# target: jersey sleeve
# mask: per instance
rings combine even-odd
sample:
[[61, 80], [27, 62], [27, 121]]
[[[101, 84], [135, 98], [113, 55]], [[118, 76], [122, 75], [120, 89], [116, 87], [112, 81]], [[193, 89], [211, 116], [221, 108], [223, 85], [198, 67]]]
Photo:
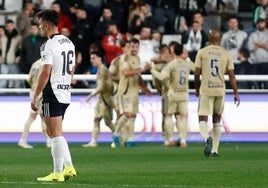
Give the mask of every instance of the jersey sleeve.
[[169, 66], [167, 66], [160, 72], [159, 72], [154, 69], [151, 70], [151, 72], [154, 78], [155, 77], [157, 79], [162, 81], [169, 77], [169, 71], [170, 73], [169, 68]]
[[48, 64], [52, 65], [53, 63], [53, 52], [47, 45], [44, 50], [41, 55], [42, 55], [42, 65]]
[[202, 67], [201, 62], [201, 50], [199, 50], [196, 56], [195, 63], [195, 67], [200, 68]]
[[107, 72], [106, 72], [104, 67], [102, 66], [100, 66], [98, 72], [97, 83], [97, 87], [91, 94], [91, 95], [95, 95], [94, 96], [102, 92], [105, 88], [105, 82], [106, 84], [105, 80], [107, 79]]
[[228, 53], [227, 58], [228, 58], [227, 62], [228, 61], [227, 69], [230, 70], [234, 70], [234, 65], [232, 56]]
[[118, 66], [120, 58], [119, 56], [114, 59], [112, 61], [109, 68], [109, 73], [112, 74], [116, 74], [118, 70]]
[[195, 64], [191, 61], [189, 63], [189, 68], [190, 72], [194, 72], [195, 68]]

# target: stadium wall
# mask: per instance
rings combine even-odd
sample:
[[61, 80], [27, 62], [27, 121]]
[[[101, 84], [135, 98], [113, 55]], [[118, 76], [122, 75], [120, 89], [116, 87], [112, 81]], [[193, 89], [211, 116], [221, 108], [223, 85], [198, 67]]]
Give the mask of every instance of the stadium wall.
[[[227, 94], [225, 108], [223, 115], [222, 122], [223, 141], [264, 142], [268, 142], [268, 119], [267, 115], [268, 109], [268, 95], [263, 93], [257, 94], [240, 94], [241, 104], [238, 108], [235, 106], [232, 94]], [[1, 115], [0, 138], [0, 142], [17, 142], [25, 122], [28, 117], [30, 109], [30, 98], [26, 95], [17, 95], [0, 96], [0, 109]], [[86, 95], [76, 95], [72, 97], [72, 102], [66, 112], [63, 129], [70, 141], [79, 142], [84, 142], [90, 139], [93, 122], [94, 107], [96, 102], [96, 96], [89, 103], [85, 103]], [[140, 95], [139, 113], [135, 123], [135, 133], [136, 141], [162, 141], [161, 130], [161, 123], [162, 119], [161, 112], [161, 98], [157, 95], [149, 96]], [[198, 105], [198, 98], [191, 94], [188, 106], [189, 113], [188, 118], [189, 141], [200, 141], [202, 140], [199, 134], [197, 109]], [[41, 135], [40, 118], [38, 117], [31, 127], [31, 131], [29, 139], [33, 142], [40, 142], [45, 141]], [[101, 133], [99, 141], [111, 141], [111, 133], [102, 120], [101, 125]], [[210, 122], [208, 127], [213, 128]], [[115, 112], [114, 117], [115, 120]]]

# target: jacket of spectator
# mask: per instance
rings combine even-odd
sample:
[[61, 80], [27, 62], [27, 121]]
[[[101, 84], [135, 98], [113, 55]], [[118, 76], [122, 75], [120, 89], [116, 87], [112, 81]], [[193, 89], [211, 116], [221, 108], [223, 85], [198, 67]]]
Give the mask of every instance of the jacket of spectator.
[[14, 64], [18, 63], [19, 59], [19, 55], [20, 51], [22, 37], [21, 37], [16, 29], [15, 29], [10, 33], [6, 33], [6, 35], [0, 38], [1, 54], [1, 60], [0, 64]]
[[[248, 48], [250, 52], [249, 62], [253, 64], [256, 63], [267, 63], [268, 61], [268, 30], [265, 28], [262, 30], [259, 29], [251, 33], [248, 39]], [[263, 23], [258, 23], [259, 22], [263, 22], [264, 25], [265, 23], [264, 19], [263, 21], [258, 21], [257, 23], [257, 25]], [[262, 44], [266, 43], [266, 47], [262, 47], [259, 45], [264, 45]], [[265, 27], [267, 26], [262, 26]]]
[[109, 25], [108, 23], [107, 33], [103, 38], [102, 43], [102, 47], [105, 53], [108, 65], [109, 64], [110, 64], [113, 59], [117, 56], [122, 54], [123, 52], [123, 50], [121, 46], [122, 43], [127, 40], [127, 38], [126, 34], [121, 33], [117, 28], [116, 24], [112, 22]]
[[[32, 25], [31, 28], [31, 30], [35, 30], [36, 31], [31, 31], [32, 34], [31, 34], [23, 39], [21, 48], [20, 53], [20, 59], [19, 66], [22, 73], [27, 74], [29, 73], [30, 69], [32, 64], [40, 58], [40, 49], [41, 45], [45, 42], [46, 39], [42, 37], [38, 34], [39, 28], [38, 30], [38, 25]], [[37, 32], [38, 33], [33, 33], [35, 32]]]

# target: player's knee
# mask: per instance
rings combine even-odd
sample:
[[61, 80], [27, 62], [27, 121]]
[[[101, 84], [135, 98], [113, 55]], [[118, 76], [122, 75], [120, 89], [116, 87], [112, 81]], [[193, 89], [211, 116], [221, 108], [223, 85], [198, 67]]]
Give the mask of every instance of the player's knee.
[[213, 118], [212, 116], [213, 120], [213, 123], [219, 123], [221, 120], [221, 115], [219, 114], [213, 114]]
[[97, 123], [99, 123], [101, 120], [101, 118], [94, 118], [94, 122]]
[[199, 116], [199, 122], [203, 121], [207, 122], [208, 118], [207, 116]]

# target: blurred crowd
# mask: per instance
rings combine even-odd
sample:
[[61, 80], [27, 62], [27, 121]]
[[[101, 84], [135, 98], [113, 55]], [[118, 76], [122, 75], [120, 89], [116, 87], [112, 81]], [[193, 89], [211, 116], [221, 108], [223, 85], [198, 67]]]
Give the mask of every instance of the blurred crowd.
[[[39, 35], [39, 29], [34, 17], [37, 12], [43, 9], [51, 8], [58, 12], [59, 16], [58, 31], [72, 40], [76, 47], [76, 74], [96, 74], [96, 67], [92, 66], [89, 58], [90, 52], [97, 51], [105, 55], [105, 64], [108, 68], [113, 59], [123, 53], [123, 47], [126, 41], [134, 37], [140, 40], [140, 45], [139, 56], [141, 60], [141, 66], [151, 61], [151, 59], [159, 55], [159, 47], [163, 42], [163, 37], [167, 35], [180, 36], [180, 42], [188, 52], [190, 60], [194, 62], [197, 51], [207, 45], [208, 36], [210, 29], [214, 28], [214, 24], [204, 21], [206, 16], [215, 14], [219, 15], [228, 8], [226, 1], [222, 0], [93, 0], [72, 0], [40, 1], [34, 2], [30, 0], [24, 0], [22, 11], [17, 12], [16, 20], [7, 19], [4, 24], [0, 26], [0, 70], [1, 74], [28, 74], [31, 66], [34, 62], [40, 58], [40, 47], [46, 40]], [[223, 23], [221, 28], [222, 36], [221, 46], [230, 51], [234, 59], [236, 74], [249, 74], [268, 75], [268, 32], [267, 28], [268, 8], [268, 0], [256, 0], [252, 14], [252, 28], [246, 28], [240, 23], [236, 13], [228, 15], [227, 21]], [[0, 80], [0, 88], [19, 88], [28, 87], [26, 82], [19, 80]], [[268, 81], [266, 82], [242, 82], [238, 84], [239, 88], [250, 89], [268, 88]], [[95, 87], [94, 82], [82, 81], [74, 81], [72, 85], [75, 88], [84, 88]], [[206, 11], [206, 4], [210, 1], [217, 1], [213, 11]]]

